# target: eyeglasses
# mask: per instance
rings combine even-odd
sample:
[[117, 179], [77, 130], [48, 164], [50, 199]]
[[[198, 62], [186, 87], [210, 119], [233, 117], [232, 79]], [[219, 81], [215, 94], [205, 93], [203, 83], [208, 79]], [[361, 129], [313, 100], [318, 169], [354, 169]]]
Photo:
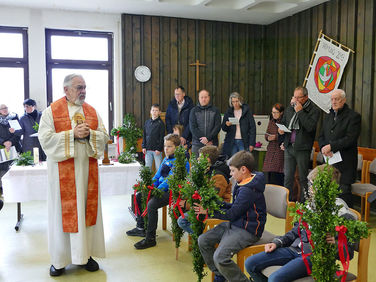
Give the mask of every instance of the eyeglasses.
[[296, 97], [294, 96], [295, 99], [301, 99], [302, 98], [306, 96], [300, 96]]
[[272, 111], [272, 114], [279, 114], [281, 112], [276, 111]]
[[74, 86], [72, 87], [79, 91], [85, 90], [86, 89], [86, 85], [76, 85], [78, 86]]
[[0, 110], [7, 110], [9, 108], [7, 107], [2, 107], [4, 108], [0, 108]]

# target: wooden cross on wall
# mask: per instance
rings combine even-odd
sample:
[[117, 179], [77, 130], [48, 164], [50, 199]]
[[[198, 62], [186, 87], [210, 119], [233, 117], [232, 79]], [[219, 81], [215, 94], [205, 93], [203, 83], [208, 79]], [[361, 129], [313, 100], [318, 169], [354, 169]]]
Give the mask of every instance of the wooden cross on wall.
[[199, 67], [202, 66], [206, 66], [206, 64], [203, 64], [198, 61], [200, 60], [196, 60], [196, 62], [195, 63], [191, 63], [190, 66], [196, 66], [196, 90], [197, 94], [199, 90]]

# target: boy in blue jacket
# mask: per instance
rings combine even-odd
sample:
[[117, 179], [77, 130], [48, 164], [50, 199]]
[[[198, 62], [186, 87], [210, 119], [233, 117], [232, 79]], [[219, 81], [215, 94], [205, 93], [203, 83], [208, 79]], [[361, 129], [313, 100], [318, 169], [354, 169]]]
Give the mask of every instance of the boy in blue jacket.
[[[156, 245], [156, 232], [158, 220], [158, 209], [169, 204], [169, 191], [168, 178], [170, 174], [171, 176], [173, 171], [172, 169], [175, 163], [175, 159], [174, 154], [176, 149], [180, 144], [180, 139], [178, 135], [173, 134], [169, 134], [164, 137], [164, 149], [166, 157], [164, 159], [153, 179], [154, 187], [160, 189], [164, 192], [160, 198], [151, 197], [147, 205], [148, 225], [146, 231], [144, 229], [144, 222], [140, 214], [137, 217], [137, 224], [135, 228], [126, 232], [127, 236], [132, 236], [147, 237], [133, 245], [137, 249], [145, 249]], [[138, 206], [141, 207], [141, 193], [137, 193], [137, 198]], [[187, 160], [186, 165], [187, 170], [189, 173], [189, 164]]]
[[[259, 240], [263, 232], [266, 219], [266, 205], [263, 193], [265, 189], [265, 181], [263, 173], [253, 171], [255, 167], [255, 161], [253, 156], [250, 152], [244, 151], [240, 151], [231, 158], [229, 163], [231, 174], [237, 182], [233, 192], [233, 203], [222, 202], [221, 211], [214, 212], [214, 218], [229, 220], [229, 222], [225, 222], [218, 225], [214, 228], [203, 234], [198, 238], [198, 242], [201, 253], [207, 265], [211, 271], [215, 273], [215, 277], [214, 281], [249, 281], [248, 279], [236, 264], [231, 260], [232, 256], [241, 250], [253, 244]], [[200, 205], [196, 204], [195, 207], [196, 214], [205, 214], [206, 212]], [[214, 246], [219, 243], [218, 249]]]

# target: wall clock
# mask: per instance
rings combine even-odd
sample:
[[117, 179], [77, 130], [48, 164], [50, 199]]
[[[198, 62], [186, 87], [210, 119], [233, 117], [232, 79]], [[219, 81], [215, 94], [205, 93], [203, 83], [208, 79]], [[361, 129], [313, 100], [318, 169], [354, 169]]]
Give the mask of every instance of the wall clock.
[[151, 73], [150, 69], [147, 66], [141, 65], [137, 67], [134, 72], [135, 78], [140, 82], [147, 82], [151, 77]]

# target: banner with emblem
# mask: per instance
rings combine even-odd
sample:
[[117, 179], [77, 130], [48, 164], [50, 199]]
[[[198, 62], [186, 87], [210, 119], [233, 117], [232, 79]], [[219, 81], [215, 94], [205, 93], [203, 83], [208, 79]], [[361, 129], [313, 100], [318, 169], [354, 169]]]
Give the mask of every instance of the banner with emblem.
[[337, 89], [340, 82], [351, 51], [352, 50], [332, 39], [320, 32], [316, 47], [312, 57], [304, 84], [308, 91], [310, 99], [319, 107], [328, 114], [331, 107], [330, 94], [333, 90]]

